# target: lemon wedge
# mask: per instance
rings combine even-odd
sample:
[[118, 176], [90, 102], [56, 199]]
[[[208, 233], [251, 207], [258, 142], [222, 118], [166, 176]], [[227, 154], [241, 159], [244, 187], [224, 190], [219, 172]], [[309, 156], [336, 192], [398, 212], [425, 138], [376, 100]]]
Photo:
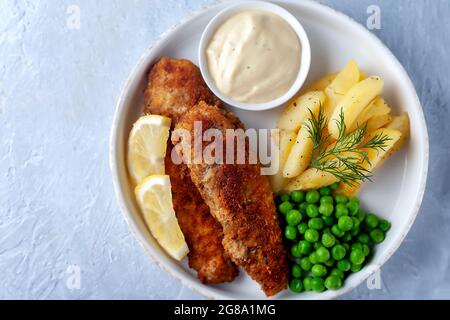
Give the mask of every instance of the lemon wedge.
[[169, 176], [163, 175], [154, 175], [145, 179], [135, 190], [136, 199], [144, 216], [146, 222], [153, 236], [167, 253], [176, 260], [181, 261], [189, 252], [184, 236], [179, 226], [172, 203], [172, 198], [171, 185]]
[[171, 124], [171, 119], [166, 117], [155, 115], [148, 115], [140, 118], [134, 125], [129, 137], [128, 146], [128, 155], [127, 159], [129, 174], [136, 184], [142, 183], [143, 179], [151, 175], [161, 174], [165, 173], [164, 159], [166, 154], [167, 146]]

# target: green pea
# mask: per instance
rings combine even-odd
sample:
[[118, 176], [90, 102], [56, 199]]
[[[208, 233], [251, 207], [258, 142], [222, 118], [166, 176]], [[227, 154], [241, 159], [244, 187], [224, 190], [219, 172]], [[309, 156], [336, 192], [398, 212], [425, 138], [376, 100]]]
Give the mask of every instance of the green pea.
[[311, 253], [312, 249], [312, 247], [311, 243], [305, 240], [301, 240], [298, 244], [298, 248], [299, 252], [303, 255], [307, 255]]
[[303, 281], [303, 285], [305, 290], [310, 291], [312, 290], [312, 282], [313, 278], [311, 277], [305, 277]]
[[302, 270], [300, 266], [296, 264], [292, 267], [291, 273], [294, 278], [300, 278], [302, 275]]
[[308, 225], [305, 223], [300, 223], [297, 227], [299, 234], [303, 235], [308, 229]]
[[331, 195], [331, 189], [327, 187], [324, 187], [320, 189], [319, 192], [321, 196], [327, 196]]
[[329, 248], [333, 247], [336, 242], [336, 240], [335, 238], [332, 234], [324, 233], [321, 240], [322, 244], [327, 248]]
[[350, 270], [351, 268], [351, 263], [348, 259], [344, 259], [339, 261], [338, 260], [337, 265], [338, 269], [342, 271], [342, 272], [346, 272]]
[[321, 230], [324, 226], [324, 224], [321, 218], [314, 218], [310, 220], [309, 220], [308, 224], [309, 228], [316, 230]]
[[338, 226], [339, 225], [334, 225], [333, 227], [332, 225], [331, 231], [336, 237], [340, 238], [344, 236], [345, 234], [345, 232], [341, 230]]
[[360, 224], [359, 220], [357, 218], [353, 217], [352, 216], [353, 226], [353, 227], [351, 231], [352, 236], [355, 237], [359, 235], [361, 231]]
[[301, 252], [300, 252], [297, 244], [294, 244], [291, 248], [291, 254], [293, 257], [300, 258], [302, 256]]
[[315, 242], [313, 246], [316, 251], [320, 248], [324, 247], [321, 242]]
[[346, 204], [348, 202], [348, 198], [344, 195], [336, 195], [335, 198], [336, 203], [341, 204]]
[[362, 264], [358, 265], [356, 264], [352, 264], [351, 268], [351, 272], [353, 273], [357, 273], [358, 272], [362, 269], [363, 265]]
[[306, 213], [307, 207], [308, 207], [308, 203], [304, 202], [300, 204], [298, 208], [299, 208], [299, 210], [302, 214], [303, 215], [307, 214]]
[[310, 204], [314, 204], [318, 202], [319, 202], [320, 196], [319, 192], [317, 190], [314, 190], [307, 192], [306, 197], [306, 202], [308, 202]]
[[362, 249], [352, 249], [351, 252], [350, 256], [350, 260], [353, 265], [360, 265], [364, 263], [365, 257], [364, 253], [363, 253]]
[[353, 225], [353, 229], [360, 228], [360, 223], [359, 219], [355, 218], [357, 217], [352, 217]]
[[289, 202], [290, 198], [289, 195], [285, 194], [284, 196], [283, 194], [280, 198], [280, 199], [282, 203], [285, 202]]
[[329, 204], [333, 205], [334, 204], [334, 200], [332, 196], [322, 196], [320, 200], [320, 204]]
[[339, 183], [337, 182], [333, 184], [328, 187], [332, 190], [336, 190], [339, 186]]
[[350, 245], [347, 243], [342, 243], [342, 246], [346, 249], [347, 253], [350, 249]]
[[304, 202], [305, 196], [304, 192], [300, 191], [295, 191], [291, 193], [290, 198], [293, 202], [298, 203]]
[[303, 291], [303, 284], [301, 280], [299, 279], [295, 279], [291, 280], [290, 284], [289, 288], [290, 286], [291, 291], [295, 293], [299, 293]]
[[305, 257], [300, 260], [300, 266], [303, 270], [307, 272], [311, 270], [312, 264], [309, 259]]
[[319, 278], [315, 277], [317, 278], [313, 278], [311, 282], [311, 289], [316, 292], [319, 293], [324, 291], [325, 289], [325, 288], [324, 284], [323, 279]]
[[282, 214], [286, 215], [289, 211], [293, 209], [293, 205], [289, 202], [288, 201], [281, 203], [279, 206], [279, 210]]
[[355, 242], [357, 243], [355, 243], [351, 245], [351, 249], [354, 250], [359, 249], [357, 250], [362, 250], [363, 248], [361, 243]]
[[345, 216], [341, 216], [338, 221], [338, 225], [341, 230], [346, 232], [351, 230], [353, 227], [353, 221], [351, 217]]
[[327, 289], [332, 290], [336, 290], [342, 287], [342, 281], [340, 277], [334, 275], [330, 275], [330, 276], [326, 278], [324, 284]]
[[339, 244], [333, 247], [331, 251], [332, 258], [338, 261], [343, 260], [346, 255], [347, 251], [343, 245], [339, 245]]
[[368, 235], [363, 233], [364, 234], [360, 234], [357, 239], [359, 240], [357, 241], [363, 244], [369, 244], [370, 240], [369, 236]]
[[363, 250], [363, 252], [366, 258], [367, 257], [370, 255], [370, 248], [367, 244], [363, 244], [362, 248]]
[[391, 223], [388, 221], [384, 219], [379, 222], [379, 228], [384, 232], [385, 232], [389, 231], [391, 227]]
[[369, 214], [366, 216], [365, 223], [366, 227], [370, 230], [377, 228], [378, 224], [379, 224], [379, 220], [377, 216], [373, 214]]
[[360, 222], [361, 224], [365, 219], [366, 217], [366, 213], [360, 210], [357, 215], [356, 217]]
[[348, 208], [343, 204], [341, 203], [336, 205], [335, 212], [336, 218], [339, 218], [343, 216], [348, 216], [349, 212]]
[[352, 234], [350, 232], [346, 232], [344, 236], [342, 238], [344, 242], [350, 242], [352, 239]]
[[327, 273], [327, 268], [324, 266], [320, 264], [316, 264], [312, 267], [311, 272], [312, 274], [317, 277], [324, 277]]
[[322, 219], [324, 222], [325, 226], [330, 227], [335, 224], [335, 220], [334, 217], [330, 216], [329, 217], [325, 216], [323, 216]]
[[358, 214], [360, 207], [359, 203], [356, 202], [352, 200], [346, 204], [347, 208], [349, 209], [350, 215], [355, 216]]
[[329, 250], [327, 248], [323, 247], [317, 249], [316, 254], [317, 254], [318, 262], [322, 262], [323, 263], [329, 260], [331, 256]]
[[311, 218], [315, 218], [319, 216], [319, 209], [316, 205], [312, 204], [309, 204], [306, 209], [306, 214]]
[[330, 259], [325, 262], [324, 263], [326, 266], [331, 268], [332, 267], [333, 267], [336, 261], [334, 259]]
[[305, 233], [304, 238], [309, 242], [313, 243], [318, 241], [319, 239], [319, 232], [318, 234], [317, 230], [312, 229], [308, 229]]
[[382, 230], [378, 229], [375, 229], [370, 232], [370, 237], [375, 244], [377, 244], [381, 243], [385, 240], [385, 236]]
[[290, 225], [285, 228], [285, 237], [290, 240], [295, 240], [297, 236], [297, 230], [294, 226], [290, 226]]
[[319, 259], [317, 252], [312, 252], [309, 256], [308, 258], [312, 265], [316, 264], [320, 262]]
[[319, 208], [319, 213], [326, 217], [330, 217], [333, 214], [334, 208], [333, 204], [327, 203], [322, 203]]
[[359, 235], [360, 231], [360, 227], [359, 226], [357, 227], [355, 229], [355, 227], [349, 232], [352, 237], [355, 237]]
[[286, 220], [288, 224], [292, 226], [296, 226], [301, 222], [302, 218], [302, 217], [301, 213], [297, 210], [290, 210], [287, 214], [286, 216]]
[[346, 277], [345, 276], [343, 272], [344, 271], [342, 271], [338, 269], [333, 269], [330, 273], [330, 275], [337, 276], [342, 280]]

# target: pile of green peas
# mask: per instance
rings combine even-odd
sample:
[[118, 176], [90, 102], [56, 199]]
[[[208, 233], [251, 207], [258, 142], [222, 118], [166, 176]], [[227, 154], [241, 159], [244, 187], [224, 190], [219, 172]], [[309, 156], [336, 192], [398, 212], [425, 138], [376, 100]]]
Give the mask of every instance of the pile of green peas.
[[366, 214], [360, 207], [360, 202], [358, 198], [348, 199], [345, 195], [333, 194], [339, 184], [333, 185], [316, 190], [306, 192], [297, 191], [277, 197], [278, 210], [281, 215], [285, 238], [290, 247], [291, 269], [290, 289], [296, 293], [307, 291], [322, 292], [328, 290], [336, 290], [342, 287], [345, 279], [352, 273], [359, 272], [373, 255], [373, 246], [384, 241], [385, 237], [391, 226], [389, 221], [381, 219], [374, 214]]

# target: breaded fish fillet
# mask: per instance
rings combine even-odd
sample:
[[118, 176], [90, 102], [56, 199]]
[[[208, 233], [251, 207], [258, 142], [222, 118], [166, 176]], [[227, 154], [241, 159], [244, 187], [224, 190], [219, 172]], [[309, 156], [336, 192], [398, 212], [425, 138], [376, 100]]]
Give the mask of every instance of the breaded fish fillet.
[[145, 113], [149, 113], [163, 115], [170, 117], [173, 123], [177, 123], [180, 117], [200, 101], [204, 101], [209, 104], [215, 105], [221, 102], [214, 96], [205, 83], [198, 67], [188, 60], [181, 60], [166, 58], [162, 58], [159, 62], [155, 64], [149, 74], [149, 85], [145, 92]]
[[222, 227], [212, 216], [209, 208], [203, 200], [196, 187], [191, 181], [189, 169], [186, 164], [176, 165], [173, 163], [170, 155], [172, 146], [170, 144], [166, 160], [166, 172], [171, 178], [174, 207], [179, 224], [186, 239], [187, 244], [190, 249], [189, 258], [189, 266], [197, 271], [199, 280], [208, 284], [227, 282], [234, 280], [239, 273], [235, 265], [224, 251], [222, 243], [223, 237]]
[[[257, 281], [268, 296], [273, 296], [287, 287], [288, 277], [287, 255], [283, 244], [281, 231], [270, 186], [267, 177], [261, 176], [260, 165], [244, 164], [195, 164], [191, 160], [188, 164], [192, 180], [215, 217], [222, 224], [224, 235], [223, 245], [235, 263], [241, 266], [253, 279]], [[238, 119], [231, 113], [217, 107], [201, 102], [185, 114], [175, 129], [184, 129], [191, 133], [191, 141], [173, 141], [173, 144], [182, 143], [175, 149], [184, 160], [195, 157], [194, 130], [194, 122], [201, 121], [203, 132], [212, 128], [222, 131], [224, 138], [226, 129], [237, 129], [242, 127]], [[189, 155], [183, 155], [183, 150], [192, 153]], [[246, 155], [249, 151], [247, 146]]]
[[[198, 277], [203, 283], [212, 284], [234, 281], [238, 274], [238, 269], [228, 256], [222, 245], [223, 231], [221, 226], [210, 213], [209, 207], [205, 203], [191, 179], [188, 168], [185, 164], [177, 165], [172, 162], [171, 157], [172, 144], [169, 143], [165, 165], [167, 173], [171, 179], [174, 207], [180, 227], [184, 235], [190, 251], [189, 256], [189, 266], [197, 271]], [[182, 114], [190, 109], [202, 99], [212, 102], [217, 103], [216, 99], [205, 85], [197, 67], [187, 60], [177, 60], [164, 58], [155, 64], [150, 73], [148, 87], [145, 94], [145, 113], [162, 115], [172, 118], [175, 125]]]

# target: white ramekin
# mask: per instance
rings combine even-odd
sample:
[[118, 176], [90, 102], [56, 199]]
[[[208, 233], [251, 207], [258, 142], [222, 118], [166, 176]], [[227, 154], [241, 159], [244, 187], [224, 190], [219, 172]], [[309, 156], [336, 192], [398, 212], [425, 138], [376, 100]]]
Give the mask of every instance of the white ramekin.
[[[307, 35], [303, 27], [297, 19], [291, 13], [279, 6], [268, 2], [258, 1], [246, 1], [229, 6], [214, 17], [207, 26], [201, 38], [199, 48], [199, 63], [203, 78], [209, 87], [218, 98], [229, 105], [245, 110], [258, 111], [271, 109], [283, 105], [295, 96], [304, 84], [309, 72], [311, 64], [311, 46]], [[294, 83], [288, 91], [280, 97], [272, 101], [261, 103], [245, 103], [234, 100], [222, 93], [217, 87], [210, 74], [206, 55], [206, 51], [212, 38], [217, 30], [223, 23], [236, 14], [246, 10], [261, 10], [273, 13], [284, 19], [291, 27], [297, 35], [299, 39], [301, 47], [301, 59], [299, 71], [296, 79]]]

